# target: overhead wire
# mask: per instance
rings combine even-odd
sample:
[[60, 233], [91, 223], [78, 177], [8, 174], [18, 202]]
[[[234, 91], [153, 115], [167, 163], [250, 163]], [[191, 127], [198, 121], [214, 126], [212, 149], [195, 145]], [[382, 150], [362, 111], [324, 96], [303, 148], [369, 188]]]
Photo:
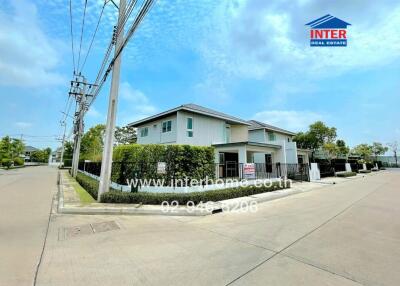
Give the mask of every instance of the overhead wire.
[[81, 33], [80, 40], [80, 44], [78, 56], [77, 70], [79, 70], [80, 61], [81, 51], [82, 47], [83, 37], [85, 22], [86, 12], [87, 4], [87, 0], [85, 0], [83, 15], [82, 20]]

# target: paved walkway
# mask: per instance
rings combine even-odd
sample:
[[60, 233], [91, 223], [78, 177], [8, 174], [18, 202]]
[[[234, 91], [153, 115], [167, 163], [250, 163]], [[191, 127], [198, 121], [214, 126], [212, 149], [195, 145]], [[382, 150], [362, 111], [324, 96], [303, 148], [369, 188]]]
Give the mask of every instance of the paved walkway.
[[37, 285], [226, 285], [400, 285], [400, 194], [399, 190], [400, 172], [384, 171], [354, 180], [349, 180], [333, 185], [259, 205], [256, 213], [224, 213], [206, 217], [102, 216], [56, 215], [52, 216], [47, 244], [39, 272]]
[[47, 167], [37, 166], [10, 170], [0, 170], [0, 285], [10, 286], [15, 285], [32, 285], [36, 270], [42, 250], [48, 222], [52, 199], [57, 189], [56, 182], [57, 175], [56, 169]]

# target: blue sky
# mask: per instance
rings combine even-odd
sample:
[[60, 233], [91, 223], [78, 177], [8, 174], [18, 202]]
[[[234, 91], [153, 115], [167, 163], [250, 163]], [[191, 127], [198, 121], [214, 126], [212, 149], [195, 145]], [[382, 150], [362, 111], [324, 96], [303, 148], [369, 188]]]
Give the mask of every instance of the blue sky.
[[[184, 103], [196, 103], [246, 119], [256, 119], [294, 131], [306, 130], [310, 123], [320, 120], [338, 128], [338, 137], [345, 140], [350, 146], [377, 141], [384, 143], [400, 139], [399, 113], [400, 67], [400, 3], [396, 1], [333, 1], [293, 0], [289, 1], [233, 0], [158, 0], [139, 28], [123, 55], [118, 113], [118, 124], [122, 125]], [[59, 122], [62, 117], [60, 111], [65, 109], [72, 68], [71, 41], [69, 31], [69, 0], [42, 1], [0, 0], [0, 93], [1, 99], [0, 136], [23, 134], [27, 144], [40, 147], [57, 147], [55, 137], [61, 134]], [[348, 48], [309, 48], [308, 27], [304, 24], [326, 14], [331, 14], [352, 24], [348, 29]], [[94, 80], [116, 20], [117, 10], [109, 3], [105, 9], [99, 31], [83, 72], [90, 81]], [[95, 124], [105, 122], [109, 84], [109, 80], [86, 116], [86, 129]], [[82, 50], [84, 57], [103, 4], [103, 0], [89, 0]], [[76, 57], [78, 52], [80, 29], [84, 0], [73, 0], [73, 11]], [[69, 120], [68, 135], [71, 125]]]

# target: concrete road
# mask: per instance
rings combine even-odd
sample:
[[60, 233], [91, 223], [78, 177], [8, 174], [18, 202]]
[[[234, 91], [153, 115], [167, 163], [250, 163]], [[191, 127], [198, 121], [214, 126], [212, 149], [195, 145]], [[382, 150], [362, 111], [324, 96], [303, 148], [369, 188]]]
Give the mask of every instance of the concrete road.
[[49, 218], [52, 198], [56, 191], [56, 169], [47, 167], [26, 167], [26, 168], [10, 170], [8, 171], [0, 170], [0, 285], [10, 286], [15, 285], [32, 285], [36, 270], [42, 250]]
[[[346, 181], [319, 189], [259, 205], [257, 213], [224, 213], [202, 218], [138, 216], [87, 216], [53, 215], [47, 242], [36, 285], [235, 285], [400, 285], [400, 193], [399, 189], [400, 172], [384, 171], [358, 179]], [[94, 223], [114, 221], [120, 228], [107, 231]], [[47, 191], [46, 199], [48, 204], [51, 191]], [[25, 232], [26, 236], [33, 230], [29, 229]], [[93, 234], [92, 228], [99, 229]]]

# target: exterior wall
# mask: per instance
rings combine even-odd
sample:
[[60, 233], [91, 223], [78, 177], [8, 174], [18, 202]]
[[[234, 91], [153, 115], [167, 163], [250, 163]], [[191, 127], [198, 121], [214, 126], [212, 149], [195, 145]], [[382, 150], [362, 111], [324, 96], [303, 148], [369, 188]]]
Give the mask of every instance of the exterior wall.
[[248, 141], [248, 127], [245, 125], [231, 125], [231, 141], [232, 143], [237, 142], [243, 142]]
[[297, 152], [297, 146], [296, 142], [285, 142], [284, 147], [285, 145], [286, 159], [286, 163], [291, 164], [293, 164], [298, 163]]
[[[209, 146], [216, 143], [226, 143], [224, 135], [225, 121], [223, 120], [202, 115], [183, 111], [177, 111], [177, 126], [178, 130], [177, 137], [177, 144], [187, 144], [199, 146]], [[187, 118], [193, 118], [193, 137], [187, 137]]]
[[[138, 134], [137, 139], [137, 144], [172, 144], [177, 143], [177, 115], [175, 114], [170, 116], [150, 122], [142, 125], [138, 127], [137, 134]], [[172, 122], [171, 130], [170, 132], [162, 133], [162, 122], [169, 120], [173, 121]], [[141, 137], [141, 128], [146, 128], [144, 127], [148, 127], [148, 136]]]
[[249, 135], [249, 141], [254, 142], [264, 143], [266, 142], [265, 131], [264, 129], [260, 129], [256, 130], [250, 130], [248, 131]]
[[297, 150], [297, 154], [300, 155], [302, 155], [304, 159], [304, 162], [302, 163], [309, 163], [309, 152], [301, 151], [302, 150]]

